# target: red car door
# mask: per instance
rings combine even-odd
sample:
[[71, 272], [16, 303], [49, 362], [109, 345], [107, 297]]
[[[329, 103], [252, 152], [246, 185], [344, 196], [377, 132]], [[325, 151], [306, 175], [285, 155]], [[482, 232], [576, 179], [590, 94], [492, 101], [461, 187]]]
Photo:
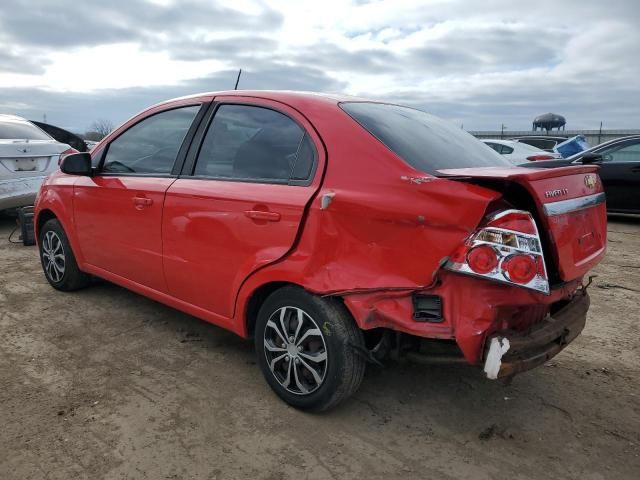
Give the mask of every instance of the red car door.
[[202, 104], [193, 105], [193, 100], [190, 105], [175, 107], [143, 115], [142, 119], [125, 128], [101, 150], [103, 154], [96, 174], [91, 177], [79, 177], [74, 186], [74, 216], [81, 253], [86, 263], [92, 266], [156, 290], [166, 292], [167, 288], [163, 273], [161, 227], [162, 211], [165, 192], [175, 180], [172, 170], [188, 132]]
[[217, 106], [209, 125], [203, 121], [199, 153], [191, 166], [189, 159], [184, 167], [189, 171], [170, 186], [166, 195], [162, 228], [165, 272], [170, 293], [179, 299], [227, 318], [233, 318], [236, 297], [242, 282], [255, 270], [284, 256], [294, 244], [306, 207], [319, 187], [325, 157], [322, 144], [307, 121], [296, 111], [280, 103], [252, 98], [232, 97], [216, 97]]

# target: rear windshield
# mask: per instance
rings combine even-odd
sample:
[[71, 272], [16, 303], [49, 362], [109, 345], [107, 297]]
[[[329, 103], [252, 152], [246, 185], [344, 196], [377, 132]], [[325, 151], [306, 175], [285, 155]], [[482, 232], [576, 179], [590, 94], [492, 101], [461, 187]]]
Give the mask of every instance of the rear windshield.
[[416, 169], [434, 175], [441, 169], [476, 167], [512, 167], [513, 165], [492, 149], [465, 131], [444, 120], [416, 109], [388, 104], [361, 102], [345, 102], [340, 104], [342, 109], [380, 141], [401, 158]]
[[519, 142], [516, 143], [518, 144], [520, 149], [526, 150], [530, 152], [536, 152], [540, 153], [541, 152], [541, 148], [530, 144]]
[[517, 141], [524, 145], [528, 145], [540, 149], [552, 149], [557, 143], [556, 141], [547, 139], [521, 139]]
[[10, 122], [0, 122], [0, 139], [36, 140], [51, 140], [51, 137], [35, 126], [26, 122], [18, 122], [12, 121]]

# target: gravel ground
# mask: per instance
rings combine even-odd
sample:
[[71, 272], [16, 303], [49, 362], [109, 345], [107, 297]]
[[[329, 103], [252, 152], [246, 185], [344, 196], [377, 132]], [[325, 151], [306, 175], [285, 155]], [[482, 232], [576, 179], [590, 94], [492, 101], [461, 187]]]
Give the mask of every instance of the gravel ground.
[[6, 242], [14, 221], [3, 217], [0, 222], [0, 479], [316, 479], [409, 478], [458, 479], [640, 479], [640, 342], [638, 305], [640, 301], [640, 220], [610, 217], [608, 258], [595, 270], [598, 276], [591, 288], [592, 304], [585, 332], [550, 364], [516, 378], [510, 386], [484, 380], [477, 369], [465, 366], [424, 366], [402, 363], [369, 369], [360, 391], [350, 400], [326, 414], [305, 414], [290, 408], [273, 395], [256, 367], [251, 344], [218, 328], [105, 282], [71, 295], [55, 291], [44, 280], [35, 249]]

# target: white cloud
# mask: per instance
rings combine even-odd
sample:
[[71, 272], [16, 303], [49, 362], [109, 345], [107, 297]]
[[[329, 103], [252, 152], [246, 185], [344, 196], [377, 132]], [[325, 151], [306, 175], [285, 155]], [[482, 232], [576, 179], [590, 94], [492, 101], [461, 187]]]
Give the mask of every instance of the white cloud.
[[[98, 101], [100, 96], [119, 90], [125, 98], [145, 89], [159, 96], [202, 86], [226, 85], [234, 70], [242, 66], [245, 72], [241, 86], [278, 88], [339, 89], [348, 93], [394, 100], [421, 106], [472, 128], [493, 128], [507, 117], [512, 128], [527, 128], [532, 117], [549, 109], [567, 115], [571, 126], [592, 126], [602, 120], [613, 126], [635, 128], [640, 100], [640, 65], [635, 54], [640, 41], [640, 3], [634, 0], [584, 1], [537, 0], [532, 4], [503, 0], [472, 2], [465, 0], [312, 1], [268, 0], [126, 0], [109, 2], [58, 0], [57, 6], [44, 0], [8, 0], [0, 13], [0, 45], [6, 53], [0, 57], [0, 93], [5, 104], [29, 106], [40, 111], [48, 105], [34, 105], [32, 98], [17, 98], [34, 89], [47, 95], [30, 95], [40, 101], [71, 93], [93, 93]], [[88, 101], [89, 96], [75, 96], [76, 101]], [[73, 18], [63, 12], [75, 11]]]
[[137, 44], [114, 44], [83, 48], [77, 48], [72, 51], [62, 51], [53, 53], [49, 58], [51, 62], [42, 75], [30, 75], [0, 74], [0, 87], [9, 87], [17, 85], [23, 87], [30, 86], [62, 91], [89, 92], [104, 89], [114, 89], [147, 86], [172, 85], [188, 79], [201, 77], [213, 71], [224, 68], [225, 63], [219, 60], [189, 62], [172, 60], [167, 51], [152, 52], [141, 50]]

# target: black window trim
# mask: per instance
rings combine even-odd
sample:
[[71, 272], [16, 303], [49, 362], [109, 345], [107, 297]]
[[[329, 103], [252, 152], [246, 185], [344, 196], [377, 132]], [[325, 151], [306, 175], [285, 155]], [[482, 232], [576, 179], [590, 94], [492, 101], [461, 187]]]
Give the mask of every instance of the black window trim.
[[[199, 101], [192, 103], [179, 105], [175, 105], [169, 108], [155, 112], [140, 119], [120, 133], [107, 144], [99, 154], [100, 158], [94, 170], [94, 176], [109, 177], [136, 177], [159, 178], [177, 178], [185, 161], [188, 149], [199, 126], [210, 107], [211, 102], [206, 102]], [[142, 122], [159, 114], [183, 108], [195, 107], [193, 106], [200, 106], [182, 142], [170, 173], [146, 173], [124, 172], [104, 172], [102, 171], [106, 155], [112, 143], [129, 130]]]
[[[209, 109], [205, 118], [201, 121], [198, 129], [192, 141], [184, 162], [179, 178], [187, 178], [191, 179], [225, 181], [241, 183], [273, 184], [295, 186], [310, 186], [315, 178], [318, 164], [318, 150], [308, 131], [301, 123], [286, 112], [270, 106], [266, 106], [256, 103], [227, 101], [221, 102], [214, 101]], [[298, 146], [298, 152], [306, 135], [309, 139], [313, 150], [312, 166], [309, 175], [307, 179], [298, 180], [288, 179], [290, 180], [227, 177], [208, 175], [196, 175], [195, 170], [196, 164], [207, 133], [219, 108], [225, 105], [231, 105], [246, 106], [266, 109], [284, 115], [301, 128], [303, 135]]]

